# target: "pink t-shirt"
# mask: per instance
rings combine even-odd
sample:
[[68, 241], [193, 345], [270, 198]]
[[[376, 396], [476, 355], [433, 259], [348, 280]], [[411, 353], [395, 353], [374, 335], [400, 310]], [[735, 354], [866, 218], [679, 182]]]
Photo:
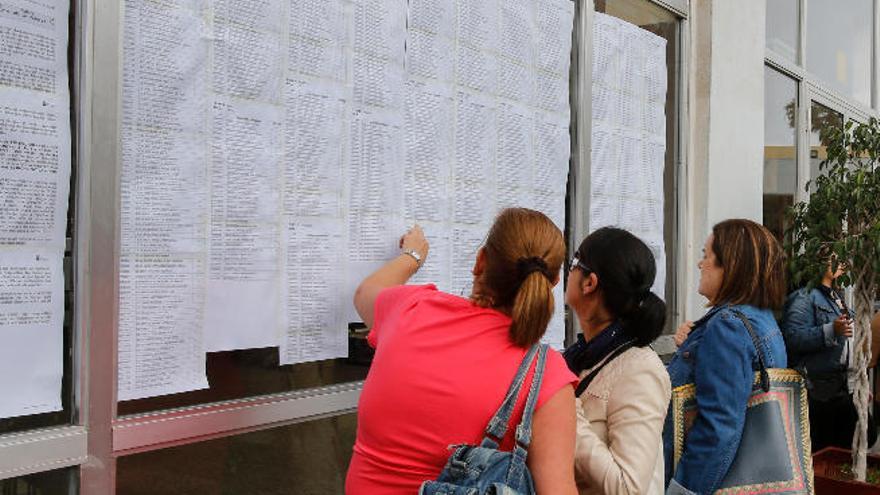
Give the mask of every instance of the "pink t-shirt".
[[[368, 338], [376, 353], [360, 398], [357, 436], [346, 482], [346, 493], [352, 495], [415, 494], [423, 481], [437, 478], [451, 452], [449, 445], [479, 443], [490, 418], [500, 405], [526, 350], [509, 341], [510, 318], [500, 312], [475, 306], [469, 300], [438, 291], [434, 285], [392, 287], [381, 292], [375, 301], [374, 324]], [[538, 401], [538, 408], [563, 387], [576, 383], [576, 377], [568, 370], [561, 354], [550, 350]], [[519, 423], [532, 373], [532, 369], [527, 377], [509, 428], [500, 448], [512, 450], [515, 426]]]

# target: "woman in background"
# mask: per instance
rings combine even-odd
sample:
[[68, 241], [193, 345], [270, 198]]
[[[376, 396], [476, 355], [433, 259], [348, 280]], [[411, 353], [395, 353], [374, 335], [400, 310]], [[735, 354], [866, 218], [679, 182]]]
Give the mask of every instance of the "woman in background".
[[[403, 286], [425, 261], [429, 246], [418, 226], [401, 238], [402, 253], [365, 279], [356, 290], [354, 304], [364, 321], [371, 329], [367, 340], [377, 351], [359, 400], [357, 437], [346, 483], [346, 494], [416, 494], [423, 481], [437, 479], [451, 452], [449, 445], [479, 443], [488, 422], [500, 405], [526, 351], [541, 339], [554, 312], [552, 288], [558, 282], [565, 251], [562, 233], [545, 215], [529, 209], [506, 209], [499, 214], [475, 260], [470, 299], [438, 291], [434, 285]], [[573, 470], [575, 415], [572, 383], [576, 380], [558, 352], [549, 351], [532, 426], [533, 435], [526, 459], [538, 493], [575, 495]], [[503, 450], [512, 450], [514, 428], [509, 428], [499, 447]], [[526, 395], [521, 393], [511, 424], [519, 424]], [[532, 370], [524, 383], [531, 383]]]
[[662, 494], [664, 490], [662, 443], [661, 435], [671, 393], [670, 381], [664, 365], [649, 345], [662, 331], [665, 319], [665, 303], [650, 291], [656, 276], [655, 260], [649, 248], [639, 239], [625, 230], [606, 227], [593, 232], [581, 244], [571, 262], [565, 301], [577, 316], [582, 332], [577, 343], [568, 349], [565, 355], [571, 369], [589, 382], [577, 400], [577, 441], [575, 459], [576, 479], [580, 494]]
[[697, 414], [685, 440], [683, 453], [677, 465], [673, 465], [673, 431], [671, 415], [667, 415], [664, 431], [665, 464], [668, 487], [667, 494], [713, 494], [725, 477], [737, 452], [743, 432], [747, 405], [752, 389], [754, 371], [758, 369], [757, 348], [739, 315], [745, 316], [757, 335], [757, 342], [768, 368], [783, 368], [788, 365], [782, 336], [772, 311], [781, 308], [785, 298], [784, 255], [779, 243], [766, 228], [749, 220], [735, 219], [715, 224], [703, 247], [703, 257], [698, 266], [700, 270], [699, 293], [707, 298], [710, 309], [706, 315], [695, 323], [668, 366], [672, 388], [693, 382], [696, 387]]

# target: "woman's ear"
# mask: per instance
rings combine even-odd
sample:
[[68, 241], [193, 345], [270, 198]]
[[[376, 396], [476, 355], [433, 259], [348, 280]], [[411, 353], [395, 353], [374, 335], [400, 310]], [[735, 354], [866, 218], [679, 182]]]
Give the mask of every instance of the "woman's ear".
[[590, 272], [586, 277], [582, 277], [580, 286], [582, 295], [587, 296], [595, 292], [598, 288], [598, 278], [595, 273]]

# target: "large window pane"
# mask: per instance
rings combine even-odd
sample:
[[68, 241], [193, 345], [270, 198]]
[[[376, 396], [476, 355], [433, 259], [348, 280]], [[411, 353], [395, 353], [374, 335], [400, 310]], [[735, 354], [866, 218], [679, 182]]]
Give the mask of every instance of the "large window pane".
[[835, 128], [839, 128], [843, 123], [843, 114], [816, 102], [812, 102], [811, 105], [810, 129], [811, 127], [810, 150], [810, 179], [817, 177], [820, 173], [820, 165], [827, 157], [828, 132]]
[[867, 105], [871, 105], [871, 92], [873, 4], [872, 0], [848, 0], [844, 3], [839, 0], [808, 0], [807, 15], [807, 69], [832, 88]]
[[118, 414], [125, 415], [158, 410], [289, 391], [366, 379], [372, 353], [362, 332], [351, 332], [349, 351], [349, 358], [336, 359], [293, 365], [279, 366], [278, 348], [269, 348], [210, 353], [206, 354], [206, 370], [210, 388], [201, 390], [122, 402], [118, 406]]
[[636, 25], [665, 39], [666, 47], [667, 86], [665, 107], [666, 127], [666, 148], [663, 179], [664, 183], [664, 241], [666, 253], [666, 281], [665, 298], [667, 305], [667, 327], [671, 330], [671, 323], [678, 319], [674, 310], [676, 306], [675, 299], [677, 256], [677, 211], [678, 207], [676, 157], [678, 152], [677, 143], [679, 133], [678, 94], [680, 82], [679, 75], [679, 19], [668, 11], [647, 0], [596, 0], [596, 11], [608, 14]]
[[117, 462], [117, 495], [285, 495], [323, 495], [342, 494], [356, 432], [356, 413], [324, 419], [167, 449], [122, 457]]
[[[77, 164], [75, 151], [68, 148], [76, 145], [76, 127], [67, 122], [48, 123], [51, 113], [41, 114], [25, 103], [34, 98], [32, 92], [28, 91], [29, 96], [20, 102], [26, 106], [5, 108], [4, 122], [0, 123], [0, 171], [14, 171], [3, 178], [22, 177], [21, 170], [28, 170], [27, 176], [34, 178], [33, 185], [56, 187], [50, 176], [67, 172], [62, 169], [46, 173], [49, 167], [64, 164], [64, 159], [55, 146], [66, 140], [60, 130], [70, 127], [70, 143], [60, 146], [70, 154], [70, 175], [64, 250], [63, 257], [64, 311], [60, 332], [53, 322], [51, 338], [35, 343], [22, 341], [11, 336], [18, 331], [15, 325], [0, 323], [0, 348], [5, 345], [17, 356], [35, 356], [41, 365], [22, 370], [23, 376], [6, 376], [0, 379], [0, 404], [28, 407], [16, 411], [11, 417], [0, 417], [0, 434], [72, 423], [74, 419], [73, 395], [74, 315], [74, 266], [73, 250], [75, 235], [75, 208]], [[43, 67], [48, 61], [44, 56], [54, 57], [52, 31], [42, 32], [38, 29], [32, 33], [16, 30], [8, 30], [0, 35], [0, 62], [14, 61], [8, 66], [30, 67]], [[33, 11], [24, 10], [10, 14], [10, 19], [31, 15], [40, 19], [54, 8], [62, 18], [65, 7], [71, 6], [67, 12], [68, 40], [66, 51], [62, 51], [57, 57], [68, 60], [68, 73], [66, 83], [69, 94], [75, 94], [76, 86], [71, 73], [75, 49], [74, 42], [76, 2], [60, 2], [44, 2]], [[44, 411], [50, 409], [33, 403], [33, 397], [24, 398], [9, 389], [6, 385], [17, 381], [26, 385], [39, 396], [60, 396], [61, 410], [31, 414], [27, 412]], [[74, 98], [60, 98], [63, 92], [59, 87], [56, 96], [48, 97], [49, 93], [37, 93], [36, 101], [43, 106], [49, 105], [48, 101], [69, 101], [71, 122], [75, 122], [76, 109], [72, 104]], [[35, 202], [50, 202], [53, 195], [42, 198], [21, 196], [13, 208], [33, 209]], [[40, 293], [18, 294], [7, 287], [0, 287], [4, 302], [9, 303], [11, 297], [36, 296]], [[0, 83], [0, 91], [5, 95], [14, 95], [6, 91], [21, 91], [10, 82], [13, 78]], [[0, 303], [0, 320], [17, 311]], [[21, 42], [15, 36], [40, 40], [37, 48]], [[0, 494], [19, 493], [15, 491], [2, 491], [9, 486], [23, 486], [0, 481]], [[31, 228], [42, 219], [35, 214], [25, 227]], [[16, 249], [16, 243], [6, 244], [0, 240], [0, 249]], [[30, 332], [43, 332], [46, 327], [32, 326]], [[7, 189], [0, 192], [0, 200], [9, 198]], [[0, 236], [6, 237], [9, 232], [3, 226], [0, 230]], [[62, 373], [56, 381], [59, 361]], [[11, 302], [13, 308], [27, 306]], [[23, 493], [52, 493], [56, 492], [32, 491]], [[56, 131], [48, 130], [57, 124]], [[4, 286], [5, 280], [0, 280], [0, 286]], [[53, 278], [52, 284], [59, 282]], [[51, 370], [46, 366], [51, 362]]]
[[793, 62], [798, 62], [799, 16], [798, 0], [767, 0], [766, 23], [766, 46], [774, 52]]
[[797, 94], [796, 82], [769, 67], [765, 67], [765, 133], [763, 195], [763, 222], [781, 241], [783, 236], [785, 213], [786, 208], [793, 204], [797, 186], [796, 140]]
[[3, 480], [0, 480], [0, 494], [5, 495], [74, 495], [78, 493], [78, 468], [66, 468]]

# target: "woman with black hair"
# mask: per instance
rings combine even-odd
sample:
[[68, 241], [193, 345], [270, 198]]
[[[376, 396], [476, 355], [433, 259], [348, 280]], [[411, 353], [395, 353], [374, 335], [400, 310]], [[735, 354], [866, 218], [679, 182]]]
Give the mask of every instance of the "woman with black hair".
[[565, 299], [578, 318], [582, 333], [565, 354], [569, 367], [581, 378], [577, 391], [577, 437], [575, 465], [578, 487], [580, 494], [662, 494], [664, 490], [664, 474], [661, 435], [671, 393], [670, 378], [657, 354], [647, 346], [661, 334], [665, 319], [665, 303], [650, 290], [656, 275], [655, 260], [649, 248], [634, 235], [622, 229], [606, 227], [595, 231], [582, 242], [571, 262]]

